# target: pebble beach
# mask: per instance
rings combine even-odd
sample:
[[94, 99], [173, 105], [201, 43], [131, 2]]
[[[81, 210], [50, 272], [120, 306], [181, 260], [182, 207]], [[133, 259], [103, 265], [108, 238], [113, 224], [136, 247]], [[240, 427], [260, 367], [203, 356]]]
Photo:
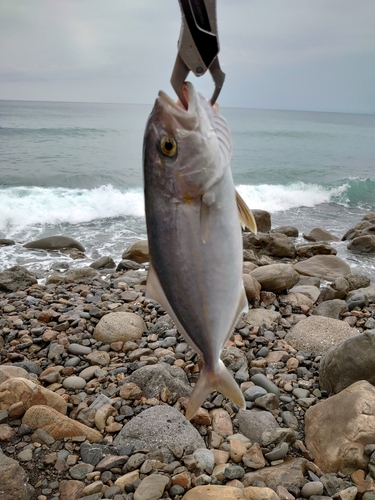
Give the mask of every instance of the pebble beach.
[[[335, 237], [320, 229], [304, 235], [305, 243], [296, 245], [298, 229], [291, 227], [272, 228], [269, 213], [255, 210], [259, 234], [244, 233], [244, 281], [250, 311], [241, 317], [221, 356], [242, 390], [247, 404], [244, 410], [214, 391], [189, 423], [184, 416], [187, 401], [201, 370], [202, 361], [181, 336], [163, 308], [145, 298], [148, 263], [147, 241], [139, 241], [126, 251], [117, 267], [109, 256], [88, 267], [79, 267], [63, 272], [53, 272], [40, 279], [20, 265], [0, 273], [0, 496], [2, 500], [97, 500], [107, 498], [117, 500], [271, 499], [290, 500], [297, 498], [375, 499], [375, 394], [373, 368], [375, 345], [375, 287], [368, 276], [352, 273], [349, 264], [336, 256]], [[371, 212], [354, 228], [349, 228], [346, 238], [355, 251], [371, 247], [375, 216]], [[82, 251], [78, 242], [67, 249], [76, 260]]]

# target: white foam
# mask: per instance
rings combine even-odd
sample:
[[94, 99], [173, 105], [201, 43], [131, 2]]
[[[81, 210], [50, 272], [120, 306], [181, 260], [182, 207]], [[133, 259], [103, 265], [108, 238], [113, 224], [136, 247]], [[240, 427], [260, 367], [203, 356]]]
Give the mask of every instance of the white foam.
[[301, 182], [297, 182], [289, 185], [274, 185], [264, 184], [251, 186], [249, 185], [239, 185], [237, 189], [251, 209], [261, 209], [273, 213], [299, 207], [312, 207], [324, 203], [329, 203], [333, 197], [337, 197], [345, 191], [347, 187], [346, 183], [338, 187], [325, 187], [315, 184], [309, 184]]
[[122, 216], [144, 216], [144, 208], [143, 193], [141, 189], [127, 190], [119, 190], [110, 185], [106, 185], [95, 189], [76, 189], [32, 187], [16, 187], [0, 189], [1, 210], [0, 215], [0, 231], [11, 237], [13, 233], [18, 232], [37, 225], [58, 224], [64, 223], [77, 224], [107, 218]]

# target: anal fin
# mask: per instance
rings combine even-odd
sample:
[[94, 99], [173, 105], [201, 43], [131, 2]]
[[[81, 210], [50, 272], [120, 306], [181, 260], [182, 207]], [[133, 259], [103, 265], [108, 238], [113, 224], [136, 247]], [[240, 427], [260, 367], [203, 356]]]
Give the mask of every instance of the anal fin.
[[240, 219], [241, 225], [243, 229], [248, 228], [255, 234], [257, 234], [257, 227], [255, 219], [251, 211], [244, 200], [240, 195], [236, 189], [236, 201]]

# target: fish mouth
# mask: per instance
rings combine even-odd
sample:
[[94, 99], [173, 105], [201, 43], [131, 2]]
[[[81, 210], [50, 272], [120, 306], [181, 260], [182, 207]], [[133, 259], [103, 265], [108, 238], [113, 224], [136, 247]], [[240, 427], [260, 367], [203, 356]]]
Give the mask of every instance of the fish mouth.
[[185, 128], [190, 129], [194, 128], [197, 118], [197, 106], [199, 97], [192, 83], [186, 81], [183, 85], [183, 92], [188, 105], [187, 110], [180, 100], [175, 101], [163, 91], [159, 91], [155, 104], [155, 109], [161, 109], [180, 123]]

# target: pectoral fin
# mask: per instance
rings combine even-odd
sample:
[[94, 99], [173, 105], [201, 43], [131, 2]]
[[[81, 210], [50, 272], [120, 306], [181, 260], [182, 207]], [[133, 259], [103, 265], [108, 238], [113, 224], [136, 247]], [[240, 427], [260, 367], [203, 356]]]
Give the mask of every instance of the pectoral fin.
[[249, 228], [255, 235], [257, 232], [257, 227], [256, 222], [252, 213], [246, 203], [236, 190], [236, 199], [239, 216], [242, 229]]

